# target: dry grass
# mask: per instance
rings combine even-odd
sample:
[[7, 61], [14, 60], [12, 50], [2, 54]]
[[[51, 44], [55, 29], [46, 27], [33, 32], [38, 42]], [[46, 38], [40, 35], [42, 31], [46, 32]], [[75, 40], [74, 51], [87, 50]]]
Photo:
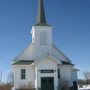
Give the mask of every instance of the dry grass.
[[20, 89], [18, 90], [35, 90], [33, 85], [32, 82], [29, 82], [28, 85], [26, 85], [20, 86]]
[[34, 89], [16, 89], [19, 90], [36, 90]]
[[11, 90], [13, 85], [9, 84], [2, 84], [4, 85], [0, 85], [0, 90]]

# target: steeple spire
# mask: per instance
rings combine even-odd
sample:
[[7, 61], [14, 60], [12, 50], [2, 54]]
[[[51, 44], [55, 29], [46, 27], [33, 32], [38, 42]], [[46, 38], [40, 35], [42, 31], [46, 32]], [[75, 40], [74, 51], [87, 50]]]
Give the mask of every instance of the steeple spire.
[[44, 6], [43, 0], [39, 0], [38, 10], [37, 23], [39, 25], [45, 25], [46, 23], [46, 19], [45, 15]]

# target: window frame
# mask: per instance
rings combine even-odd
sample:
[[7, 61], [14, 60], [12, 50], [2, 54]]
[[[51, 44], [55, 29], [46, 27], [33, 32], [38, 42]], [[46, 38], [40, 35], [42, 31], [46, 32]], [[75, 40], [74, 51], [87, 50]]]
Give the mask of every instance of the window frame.
[[21, 80], [26, 79], [26, 70], [25, 69], [21, 69], [21, 79], [23, 79]]

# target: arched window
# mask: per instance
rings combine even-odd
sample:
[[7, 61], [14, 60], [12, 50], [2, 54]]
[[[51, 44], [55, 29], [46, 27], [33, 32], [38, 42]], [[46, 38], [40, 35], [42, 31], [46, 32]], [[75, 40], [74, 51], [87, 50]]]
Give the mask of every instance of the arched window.
[[47, 45], [47, 33], [45, 32], [41, 32], [40, 35], [40, 45]]

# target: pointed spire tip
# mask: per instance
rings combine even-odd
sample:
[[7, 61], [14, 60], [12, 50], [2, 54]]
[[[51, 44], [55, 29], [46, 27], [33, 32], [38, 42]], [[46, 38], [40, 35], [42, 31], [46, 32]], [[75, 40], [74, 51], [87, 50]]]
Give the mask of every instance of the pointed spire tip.
[[44, 8], [44, 4], [43, 0], [37, 0], [39, 1], [38, 10], [37, 23], [37, 24], [41, 25], [39, 24], [44, 24], [45, 25], [46, 24], [46, 20]]

